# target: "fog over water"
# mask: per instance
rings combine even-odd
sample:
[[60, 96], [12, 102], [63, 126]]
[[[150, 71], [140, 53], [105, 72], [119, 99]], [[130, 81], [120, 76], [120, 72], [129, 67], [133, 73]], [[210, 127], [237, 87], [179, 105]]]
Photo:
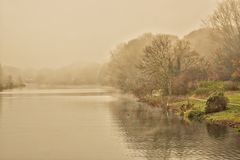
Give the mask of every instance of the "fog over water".
[[145, 0], [100, 0], [40, 0], [0, 0], [0, 55], [1, 63], [18, 67], [32, 67], [36, 68], [45, 67], [58, 67], [75, 63], [96, 62], [101, 62], [107, 59], [109, 52], [113, 47], [122, 42], [129, 39], [140, 35], [145, 32], [162, 33], [167, 33], [182, 36], [201, 26], [201, 20], [205, 18], [212, 13], [217, 4], [217, 0], [153, 0], [149, 1]]
[[240, 28], [240, 0], [0, 0], [0, 160], [177, 160], [227, 160], [240, 159]]
[[199, 159], [210, 160], [231, 160], [240, 158], [240, 138], [238, 134], [229, 128], [222, 126], [208, 124], [190, 123], [179, 118], [172, 114], [167, 114], [156, 108], [152, 108], [136, 101], [128, 96], [121, 97], [117, 94], [106, 88], [83, 87], [81, 88], [50, 89], [44, 88], [35, 89], [27, 88], [1, 92], [0, 97], [0, 160], [44, 160], [48, 159], [65, 160], [157, 160], [161, 159], [172, 160], [180, 159], [187, 160], [195, 160]]

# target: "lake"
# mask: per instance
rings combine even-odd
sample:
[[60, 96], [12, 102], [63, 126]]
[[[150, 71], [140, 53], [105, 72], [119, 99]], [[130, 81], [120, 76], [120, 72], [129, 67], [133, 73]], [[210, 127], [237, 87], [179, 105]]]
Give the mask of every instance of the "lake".
[[35, 89], [31, 88], [10, 90], [0, 93], [0, 160], [153, 160], [158, 159], [189, 160], [231, 160], [240, 159], [240, 135], [231, 128], [209, 124], [185, 121], [171, 113], [167, 113], [157, 109], [151, 108], [138, 102], [129, 96], [121, 96], [108, 88], [94, 87], [78, 87], [76, 88], [55, 88], [49, 89], [43, 88]]

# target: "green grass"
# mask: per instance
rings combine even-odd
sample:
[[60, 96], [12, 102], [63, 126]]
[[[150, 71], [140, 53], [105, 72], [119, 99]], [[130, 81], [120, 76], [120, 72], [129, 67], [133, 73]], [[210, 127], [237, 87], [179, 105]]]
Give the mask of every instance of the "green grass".
[[196, 121], [202, 120], [204, 115], [205, 109], [205, 102], [203, 101], [201, 101], [190, 99], [189, 102], [194, 104], [193, 108], [185, 112], [185, 117], [187, 117], [192, 120], [198, 120]]
[[240, 131], [240, 127], [237, 127], [236, 129], [239, 133]]
[[240, 123], [240, 106], [228, 105], [228, 109], [225, 111], [215, 113], [207, 115], [206, 119], [208, 120], [215, 121], [223, 121], [231, 123]]
[[226, 91], [225, 96], [227, 96], [230, 102], [231, 103], [240, 105], [240, 92], [227, 92]]
[[[189, 118], [193, 120], [201, 120], [204, 113], [205, 107], [205, 102], [203, 101], [201, 101], [193, 99], [189, 99], [189, 102], [190, 103], [195, 105], [192, 106], [194, 107], [190, 109], [185, 112], [184, 115], [185, 118]], [[178, 106], [179, 109], [183, 104], [187, 104], [188, 102], [187, 100], [182, 101], [178, 102], [177, 102], [172, 105], [174, 106]], [[180, 109], [178, 114], [181, 114], [180, 111], [181, 113]]]
[[208, 96], [212, 94], [213, 92], [218, 91], [223, 91], [224, 89], [224, 82], [220, 81], [200, 81], [198, 82], [198, 86], [193, 92], [193, 94], [199, 96]]
[[[225, 94], [229, 99], [228, 109], [224, 111], [210, 114], [205, 114], [204, 117], [205, 119], [210, 121], [217, 122], [227, 125], [231, 125], [236, 127], [236, 125], [237, 123], [238, 131], [240, 131], [240, 92], [233, 91], [235, 92], [226, 92]], [[185, 112], [184, 116], [187, 117], [191, 114], [190, 116], [194, 115], [197, 120], [199, 119], [199, 115], [203, 115], [201, 114], [204, 113], [205, 110], [206, 100], [202, 99], [192, 98], [190, 98], [189, 102], [194, 104], [193, 108]], [[186, 99], [185, 101], [178, 102], [173, 105], [176, 105], [180, 106], [183, 104], [187, 104], [187, 103]]]

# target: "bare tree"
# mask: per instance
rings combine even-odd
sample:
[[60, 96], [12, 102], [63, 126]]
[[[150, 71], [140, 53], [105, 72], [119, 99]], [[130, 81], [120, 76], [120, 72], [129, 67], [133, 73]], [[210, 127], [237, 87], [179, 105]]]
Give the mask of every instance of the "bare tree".
[[226, 0], [221, 3], [219, 3], [219, 4], [213, 15], [211, 15], [207, 21], [207, 25], [214, 30], [217, 34], [214, 35], [218, 35], [218, 39], [222, 44], [224, 51], [228, 53], [229, 56], [236, 57], [240, 57], [240, 6], [240, 1], [238, 0]]
[[168, 36], [164, 35], [159, 35], [154, 41], [153, 39], [152, 45], [146, 47], [145, 50], [145, 55], [143, 58], [142, 63], [142, 67], [141, 67], [144, 74], [150, 78], [148, 79], [152, 79], [157, 83], [156, 85], [157, 89], [162, 89], [166, 91], [168, 95], [172, 96], [172, 84], [175, 77], [184, 72], [195, 65], [199, 60], [199, 56], [198, 55], [195, 51], [191, 50], [189, 42], [181, 40], [177, 40], [176, 42], [173, 42]]
[[153, 39], [152, 45], [146, 47], [144, 51], [145, 52], [145, 56], [143, 57], [142, 64], [143, 73], [151, 79], [156, 81], [158, 89], [162, 88], [166, 89], [168, 94], [171, 95], [172, 93], [171, 86], [172, 86], [173, 66], [173, 50], [171, 42], [169, 38], [165, 35], [159, 35], [154, 41]]
[[178, 40], [174, 46], [174, 48], [175, 72], [176, 75], [181, 73], [187, 70], [193, 66], [193, 65], [197, 65], [198, 62], [199, 64], [199, 55], [196, 51], [192, 50], [190, 46], [191, 46], [189, 41], [183, 40]]
[[217, 51], [213, 53], [213, 60], [212, 65], [219, 80], [228, 80], [232, 78], [232, 74], [235, 72], [236, 68], [232, 62], [240, 59], [240, 1], [238, 0], [224, 0], [223, 2], [219, 3], [217, 8], [213, 14], [208, 18], [207, 23], [208, 27], [212, 28], [213, 34], [214, 39], [218, 42], [220, 47]]

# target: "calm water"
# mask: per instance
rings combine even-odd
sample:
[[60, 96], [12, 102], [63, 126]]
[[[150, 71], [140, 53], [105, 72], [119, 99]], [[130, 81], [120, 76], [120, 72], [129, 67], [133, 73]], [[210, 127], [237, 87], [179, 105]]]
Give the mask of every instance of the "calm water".
[[235, 132], [231, 129], [214, 125], [191, 123], [182, 120], [169, 113], [165, 113], [156, 109], [148, 109], [145, 105], [141, 104], [130, 98], [119, 98], [110, 93], [106, 89], [86, 88], [79, 88], [77, 89], [27, 89], [4, 92], [0, 94], [0, 160], [136, 160], [175, 159], [187, 159], [231, 160], [240, 159], [240, 135]]

